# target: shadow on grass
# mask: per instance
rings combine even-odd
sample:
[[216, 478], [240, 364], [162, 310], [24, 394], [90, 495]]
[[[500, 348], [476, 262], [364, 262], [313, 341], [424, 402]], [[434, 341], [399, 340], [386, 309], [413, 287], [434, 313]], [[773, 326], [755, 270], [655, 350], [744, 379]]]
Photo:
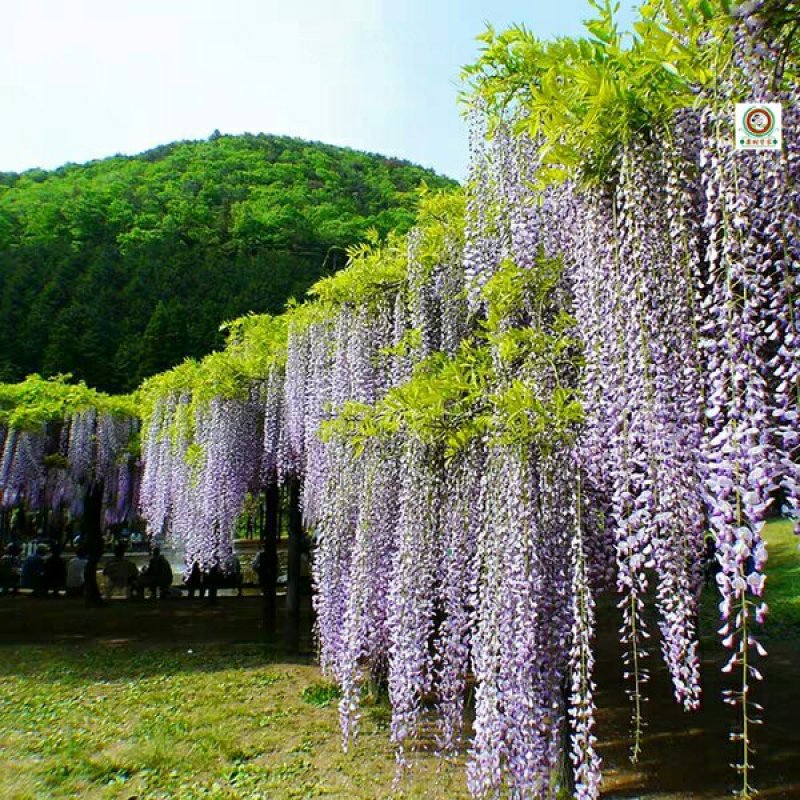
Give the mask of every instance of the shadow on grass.
[[[720, 670], [730, 654], [719, 642], [719, 595], [714, 585], [703, 592], [700, 614], [700, 653], [703, 692], [700, 710], [686, 713], [672, 699], [672, 685], [660, 656], [656, 615], [647, 615], [651, 634], [648, 663], [653, 675], [646, 687], [645, 722], [642, 756], [635, 767], [628, 760], [631, 742], [630, 705], [626, 696], [618, 633], [620, 613], [614, 606], [615, 598], [603, 597], [598, 605], [597, 671], [600, 751], [604, 759], [605, 798], [722, 798], [737, 788], [737, 777], [730, 764], [738, 760], [738, 750], [727, 736], [738, 724], [736, 711], [722, 702], [722, 690], [736, 687], [737, 674], [725, 675]], [[752, 682], [753, 699], [764, 706], [764, 724], [754, 730], [756, 772], [753, 780], [764, 798], [800, 799], [800, 682], [800, 558], [790, 522], [772, 522], [766, 533], [769, 549], [766, 598], [771, 610], [766, 626], [756, 634], [770, 654], [758, 664], [765, 677], [764, 683]]]
[[252, 643], [214, 643], [186, 646], [155, 645], [151, 643], [145, 646], [123, 640], [111, 639], [96, 641], [87, 646], [73, 645], [62, 645], [56, 648], [38, 645], [11, 646], [0, 648], [0, 680], [10, 676], [43, 682], [63, 683], [72, 681], [113, 682], [149, 679], [155, 677], [165, 678], [182, 674], [253, 670], [276, 664], [305, 665], [313, 663], [311, 655], [290, 655], [283, 646]]
[[[140, 602], [114, 601], [105, 607], [90, 608], [77, 601], [60, 598], [36, 598], [18, 596], [0, 598], [0, 680], [7, 676], [46, 681], [98, 681], [113, 682], [183, 674], [255, 669], [271, 664], [308, 665], [314, 661], [309, 618], [302, 619], [304, 633], [298, 652], [290, 652], [282, 628], [268, 641], [262, 625], [262, 599], [258, 597], [224, 597], [214, 606], [182, 597], [173, 600]], [[279, 624], [286, 617], [279, 613]]]

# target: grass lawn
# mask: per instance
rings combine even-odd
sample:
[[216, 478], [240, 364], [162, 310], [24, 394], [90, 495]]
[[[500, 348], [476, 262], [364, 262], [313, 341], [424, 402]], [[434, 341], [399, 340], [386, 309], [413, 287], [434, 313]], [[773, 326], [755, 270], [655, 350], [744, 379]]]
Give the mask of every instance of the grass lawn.
[[[85, 609], [79, 602], [0, 597], [0, 641], [12, 643], [0, 645], [0, 799], [71, 798], [338, 798], [467, 798], [462, 765], [440, 764], [431, 752], [419, 753], [415, 768], [394, 787], [394, 756], [388, 733], [390, 711], [385, 702], [365, 706], [360, 739], [350, 753], [341, 752], [335, 693], [309, 658], [294, 659], [259, 643], [259, 598], [224, 598], [219, 608], [206, 608], [186, 600], [139, 604], [119, 602], [106, 609]], [[736, 784], [728, 763], [736, 757], [727, 741], [731, 712], [720, 702], [722, 652], [715, 640], [715, 595], [710, 591], [704, 599], [703, 654], [706, 697], [700, 713], [686, 716], [670, 702], [669, 686], [654, 656], [644, 760], [634, 769], [627, 761], [628, 710], [621, 678], [615, 618], [604, 619], [598, 640], [599, 732], [607, 777], [607, 798], [721, 798]], [[763, 638], [771, 656], [765, 660], [766, 684], [757, 690], [766, 707], [764, 728], [757, 733], [756, 782], [769, 798], [800, 798], [800, 691], [796, 673], [800, 662], [800, 557], [788, 522], [769, 527], [770, 557], [767, 590], [771, 613]]]
[[0, 692], [0, 796], [5, 800], [36, 798], [199, 798], [426, 797], [465, 797], [462, 770], [450, 768], [437, 775], [438, 761], [430, 754], [393, 795], [394, 755], [388, 740], [389, 707], [383, 703], [366, 707], [360, 740], [350, 755], [341, 751], [335, 693], [313, 665], [273, 660], [262, 647], [250, 644], [214, 645], [154, 649], [104, 643], [85, 648], [23, 647], [3, 650]]
[[769, 549], [768, 578], [766, 598], [770, 608], [770, 613], [767, 623], [767, 630], [772, 635], [798, 636], [800, 628], [800, 554], [798, 550], [800, 538], [793, 534], [791, 521], [773, 522], [767, 526], [766, 537]]

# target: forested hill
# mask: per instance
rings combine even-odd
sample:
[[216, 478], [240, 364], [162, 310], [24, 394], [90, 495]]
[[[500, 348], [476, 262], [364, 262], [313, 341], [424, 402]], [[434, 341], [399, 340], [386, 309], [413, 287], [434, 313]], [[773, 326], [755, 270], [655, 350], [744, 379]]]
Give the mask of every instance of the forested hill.
[[216, 133], [207, 141], [173, 143], [133, 157], [115, 157], [82, 165], [68, 165], [51, 172], [0, 173], [0, 380], [14, 381], [34, 371], [49, 374], [68, 372], [105, 391], [128, 391], [149, 375], [176, 364], [186, 356], [201, 356], [221, 343], [220, 322], [250, 312], [280, 312], [290, 296], [300, 297], [317, 278], [344, 265], [344, 247], [362, 240], [369, 228], [407, 230], [413, 223], [418, 188], [423, 181], [433, 188], [451, 185], [451, 181], [408, 162], [292, 138], [263, 135], [221, 136]]

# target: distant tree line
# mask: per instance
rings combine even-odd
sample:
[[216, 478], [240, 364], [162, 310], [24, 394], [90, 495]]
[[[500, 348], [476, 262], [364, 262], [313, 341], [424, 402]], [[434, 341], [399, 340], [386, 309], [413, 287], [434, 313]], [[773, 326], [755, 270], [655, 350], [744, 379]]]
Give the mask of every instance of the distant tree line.
[[0, 380], [15, 381], [35, 371], [47, 375], [68, 372], [102, 390], [122, 393], [138, 385], [143, 378], [171, 367], [187, 356], [198, 357], [223, 344], [220, 322], [251, 312], [279, 313], [290, 296], [300, 297], [314, 281], [344, 265], [344, 248], [364, 238], [372, 227], [382, 235], [393, 229], [405, 231], [413, 224], [419, 186], [446, 187], [454, 182], [407, 162], [297, 139], [265, 135], [226, 136], [216, 133], [207, 141], [170, 143], [134, 157], [118, 156], [82, 165], [68, 165], [51, 172], [0, 173]]

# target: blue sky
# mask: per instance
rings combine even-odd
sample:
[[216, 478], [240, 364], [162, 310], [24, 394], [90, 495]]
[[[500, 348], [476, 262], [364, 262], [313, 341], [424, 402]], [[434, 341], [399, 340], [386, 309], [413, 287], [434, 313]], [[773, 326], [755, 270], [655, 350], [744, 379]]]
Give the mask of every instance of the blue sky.
[[[1, 0], [0, 19], [4, 45], [0, 49], [0, 170], [20, 171], [32, 167], [52, 168], [68, 161], [81, 162], [118, 153], [132, 154], [175, 139], [205, 138], [216, 128], [224, 133], [261, 132], [288, 134], [406, 158], [457, 178], [464, 176], [467, 155], [466, 136], [457, 101], [460, 67], [476, 58], [479, 46], [475, 39], [489, 21], [498, 29], [520, 21], [542, 36], [580, 33], [582, 20], [591, 12], [585, 0], [226, 0]], [[620, 20], [629, 20], [626, 3]]]

